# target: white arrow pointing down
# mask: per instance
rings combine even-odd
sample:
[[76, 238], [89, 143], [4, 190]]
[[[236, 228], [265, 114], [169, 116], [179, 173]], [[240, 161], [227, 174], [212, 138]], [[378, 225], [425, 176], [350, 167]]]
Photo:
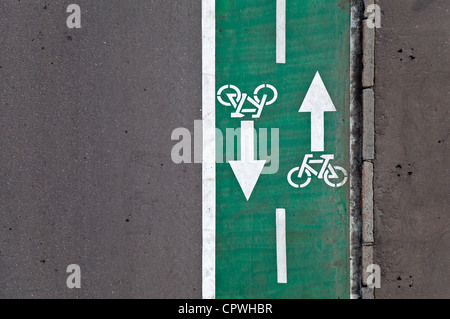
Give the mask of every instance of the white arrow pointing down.
[[311, 152], [324, 152], [324, 112], [335, 112], [336, 109], [318, 71], [316, 74], [301, 106], [299, 112], [311, 112]]
[[230, 165], [245, 196], [248, 201], [266, 163], [266, 160], [255, 160], [254, 149], [254, 121], [241, 121], [241, 161], [229, 161]]

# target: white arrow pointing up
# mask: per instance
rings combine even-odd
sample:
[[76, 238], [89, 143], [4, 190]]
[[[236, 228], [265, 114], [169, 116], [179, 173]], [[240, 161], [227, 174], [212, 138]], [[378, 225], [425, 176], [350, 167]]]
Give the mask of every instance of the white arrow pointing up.
[[248, 201], [263, 169], [266, 162], [265, 160], [255, 160], [254, 149], [254, 121], [241, 121], [241, 161], [229, 161], [230, 165], [245, 196]]
[[324, 112], [335, 112], [336, 109], [326, 88], [318, 71], [314, 78], [303, 102], [298, 112], [311, 112], [311, 152], [324, 152]]

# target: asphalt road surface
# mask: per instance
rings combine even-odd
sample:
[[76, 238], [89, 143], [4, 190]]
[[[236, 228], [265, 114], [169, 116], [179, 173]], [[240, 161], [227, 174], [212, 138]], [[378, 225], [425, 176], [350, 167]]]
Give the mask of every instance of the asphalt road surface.
[[[81, 29], [68, 29], [66, 8], [73, 1], [2, 0], [0, 4], [0, 106], [0, 150], [0, 298], [201, 298], [201, 164], [176, 165], [171, 161], [172, 131], [178, 127], [185, 127], [192, 131], [195, 119], [201, 119], [201, 1], [121, 0], [76, 1], [81, 8]], [[68, 264], [78, 264], [81, 268], [81, 289], [69, 289], [66, 285]]]
[[382, 0], [378, 2], [383, 12], [382, 27], [376, 31], [376, 64], [375, 103], [376, 147], [374, 200], [375, 204], [375, 263], [380, 265], [382, 272], [381, 288], [375, 291], [375, 298], [450, 298], [450, 291], [448, 270], [450, 262], [450, 218], [449, 183], [450, 177], [448, 160], [449, 152], [449, 139], [450, 59], [449, 50], [450, 28], [450, 2], [446, 0], [425, 0], [403, 1]]

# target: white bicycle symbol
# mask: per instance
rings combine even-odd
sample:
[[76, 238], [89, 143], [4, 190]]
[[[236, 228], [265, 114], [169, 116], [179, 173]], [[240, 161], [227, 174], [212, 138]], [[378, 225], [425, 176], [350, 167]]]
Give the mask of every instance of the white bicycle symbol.
[[[334, 166], [330, 164], [330, 161], [334, 159], [334, 155], [322, 155], [320, 159], [311, 159], [315, 156], [311, 154], [307, 154], [304, 158], [301, 167], [296, 167], [291, 170], [290, 171], [287, 176], [287, 179], [290, 185], [295, 188], [303, 188], [309, 185], [312, 179], [312, 175], [316, 176], [320, 179], [323, 179], [328, 186], [337, 188], [346, 184], [348, 177], [347, 171], [343, 168], [339, 166]], [[301, 179], [306, 174], [306, 181], [300, 184], [294, 183], [292, 178], [295, 172], [299, 171], [297, 178]], [[307, 164], [323, 164], [319, 172]], [[341, 181], [333, 183], [332, 180], [336, 180], [341, 178]], [[339, 171], [341, 174], [337, 175]]]
[[[225, 85], [220, 88], [217, 93], [217, 98], [220, 103], [225, 106], [232, 106], [236, 111], [230, 115], [233, 118], [241, 118], [246, 115], [242, 113], [257, 113], [252, 115], [252, 118], [259, 118], [263, 110], [264, 106], [272, 105], [276, 101], [278, 97], [278, 93], [275, 87], [269, 84], [262, 84], [254, 90], [253, 98], [247, 94], [240, 91], [239, 88], [233, 85]], [[243, 109], [244, 105], [247, 100], [254, 106], [256, 107], [256, 109], [252, 108], [248, 109]], [[273, 96], [271, 100], [267, 101], [270, 95], [266, 93], [270, 90]], [[267, 92], [263, 92], [264, 89]], [[226, 95], [226, 100], [224, 99]]]

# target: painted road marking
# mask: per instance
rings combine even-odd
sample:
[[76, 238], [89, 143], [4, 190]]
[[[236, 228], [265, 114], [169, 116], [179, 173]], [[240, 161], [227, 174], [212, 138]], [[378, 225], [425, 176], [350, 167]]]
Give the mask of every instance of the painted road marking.
[[[273, 63], [277, 43], [274, 39], [277, 23], [277, 7], [281, 4], [274, 0], [216, 0], [216, 93], [216, 128], [222, 132], [231, 132], [233, 144], [226, 145], [226, 151], [243, 152], [242, 157], [234, 156], [231, 162], [258, 160], [250, 150], [265, 145], [271, 148], [276, 145], [279, 158], [274, 173], [260, 175], [255, 183], [245, 191], [229, 162], [216, 164], [216, 203], [215, 298], [346, 298], [350, 297], [349, 244], [349, 187], [344, 172], [349, 170], [350, 102], [350, 2], [337, 0], [315, 2], [313, 7], [310, 0], [290, 1], [286, 17], [285, 40], [295, 57], [282, 63]], [[247, 131], [250, 127], [258, 130], [280, 128], [279, 141], [268, 135], [262, 145], [246, 141], [248, 134], [243, 134], [241, 144], [235, 142], [240, 136], [238, 129]], [[283, 279], [282, 245], [277, 238], [282, 233], [274, 221], [274, 213], [280, 207], [291, 214], [285, 220], [286, 275]], [[259, 103], [252, 95], [254, 88], [268, 83], [277, 89], [276, 106], [264, 108], [264, 115], [257, 118], [243, 110], [251, 108], [261, 110], [273, 96], [267, 86], [258, 93]], [[286, 181], [286, 175], [296, 166], [291, 175], [292, 185]], [[301, 110], [312, 114], [298, 114], [299, 107], [304, 104]], [[289, 280], [280, 285], [287, 277], [287, 266], [289, 266]], [[289, 225], [289, 237], [286, 241], [286, 225]], [[256, 104], [248, 100], [250, 95]], [[238, 110], [235, 117], [229, 115]]]
[[276, 7], [276, 18], [277, 16], [276, 23], [276, 63], [282, 64], [286, 63], [286, 0], [277, 0]]
[[204, 299], [215, 299], [215, 287], [216, 255], [215, 251], [216, 233], [216, 177], [215, 148], [216, 138], [215, 129], [216, 125], [215, 110], [216, 91], [215, 86], [215, 52], [216, 48], [215, 37], [215, 1], [207, 0], [202, 0], [202, 108], [203, 130], [203, 153], [202, 176], [202, 294]]
[[287, 283], [287, 268], [286, 245], [286, 222], [285, 209], [276, 209], [276, 239], [277, 261], [277, 283]]
[[[278, 98], [278, 93], [276, 88], [269, 84], [261, 84], [254, 90], [253, 97], [246, 93], [242, 93], [238, 87], [234, 85], [225, 85], [220, 88], [217, 93], [217, 99], [220, 104], [226, 106], [232, 106], [236, 111], [230, 114], [232, 118], [241, 118], [245, 117], [245, 113], [257, 113], [252, 115], [252, 118], [260, 118], [260, 117], [265, 106], [273, 105]], [[250, 102], [256, 109], [243, 109], [244, 105], [246, 101]], [[268, 102], [269, 96], [272, 96]], [[262, 95], [259, 91], [263, 91]], [[270, 92], [270, 95], [266, 94]]]
[[[320, 155], [321, 159], [313, 159], [315, 154], [306, 154], [303, 160], [301, 167], [296, 167], [290, 170], [287, 176], [288, 183], [295, 188], [303, 188], [307, 187], [310, 183], [312, 179], [312, 175], [316, 176], [320, 179], [323, 179], [328, 186], [337, 188], [341, 187], [345, 185], [348, 179], [348, 175], [347, 171], [343, 168], [339, 166], [333, 166], [330, 162], [336, 157], [332, 154]], [[298, 170], [298, 179], [302, 180], [304, 174], [307, 175], [305, 182], [300, 185], [294, 182], [293, 178], [293, 174], [297, 172]], [[316, 170], [308, 164], [322, 164], [320, 171]], [[335, 179], [342, 181], [333, 183]], [[340, 171], [340, 175], [336, 174]]]
[[230, 161], [229, 163], [248, 202], [266, 162], [265, 160], [255, 160], [254, 131], [254, 121], [241, 121], [241, 160], [237, 161]]
[[325, 134], [324, 113], [327, 112], [336, 112], [336, 109], [318, 71], [315, 76], [303, 102], [298, 112], [307, 112], [311, 113], [311, 152], [324, 152], [324, 147]]

